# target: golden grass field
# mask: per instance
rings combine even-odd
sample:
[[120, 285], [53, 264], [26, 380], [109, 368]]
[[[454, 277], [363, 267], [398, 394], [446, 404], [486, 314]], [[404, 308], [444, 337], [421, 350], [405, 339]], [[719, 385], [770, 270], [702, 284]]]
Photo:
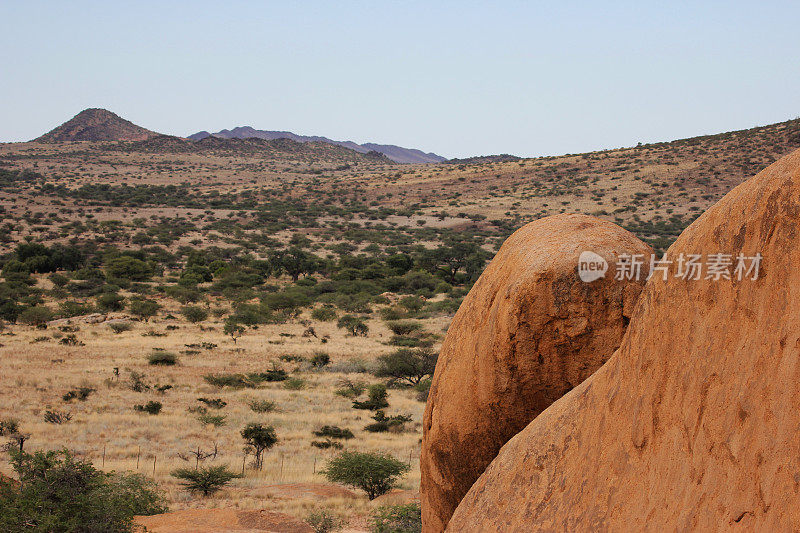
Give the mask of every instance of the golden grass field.
[[[335, 452], [311, 447], [312, 431], [325, 424], [351, 429], [357, 437], [344, 443], [348, 450], [387, 452], [413, 466], [400, 485], [401, 489], [418, 490], [419, 482], [418, 460], [423, 404], [415, 399], [414, 390], [390, 389], [388, 413], [410, 413], [414, 419], [403, 433], [370, 433], [363, 431], [371, 412], [352, 409], [351, 401], [333, 393], [341, 379], [379, 382], [368, 374], [354, 374], [308, 369], [309, 364], [280, 362], [277, 357], [286, 354], [307, 356], [322, 350], [331, 356], [331, 368], [355, 358], [368, 363], [391, 349], [381, 343], [392, 335], [379, 320], [370, 321], [369, 337], [348, 337], [332, 323], [313, 322], [318, 337], [330, 336], [328, 343], [301, 336], [306, 327], [298, 322], [303, 316], [288, 324], [263, 326], [249, 331], [235, 343], [221, 333], [220, 323], [189, 324], [182, 320], [160, 319], [136, 323], [132, 330], [115, 335], [106, 324], [78, 324], [77, 336], [86, 346], [65, 346], [58, 344], [59, 330], [53, 327], [43, 330], [25, 326], [8, 327], [0, 337], [3, 365], [1, 418], [18, 418], [23, 432], [31, 435], [24, 447], [33, 450], [66, 446], [104, 470], [138, 471], [153, 477], [167, 494], [171, 509], [219, 506], [283, 511], [301, 517], [321, 504], [342, 516], [357, 518], [368, 513], [370, 507], [365, 496], [318, 498], [273, 485], [326, 482], [318, 472]], [[197, 498], [185, 492], [169, 474], [175, 468], [195, 465], [177, 456], [199, 448], [210, 452], [216, 443], [219, 453], [214, 464], [229, 464], [233, 470], [241, 471], [244, 454], [240, 430], [248, 421], [274, 425], [279, 438], [278, 444], [266, 453], [263, 470], [253, 471], [248, 456], [244, 479], [234, 481], [230, 487], [209, 498]], [[269, 383], [257, 389], [230, 390], [213, 387], [203, 382], [202, 375], [231, 372], [254, 372], [268, 369], [274, 361], [307, 383], [303, 390], [286, 390], [282, 382]], [[227, 416], [225, 426], [202, 425], [187, 409], [199, 405], [197, 397], [222, 398], [228, 405], [218, 412]], [[164, 394], [132, 391], [126, 382], [131, 371], [143, 372], [149, 382], [174, 386]], [[172, 367], [149, 366], [145, 357], [156, 347], [181, 355], [179, 364]], [[79, 385], [98, 389], [84, 402], [65, 403], [60, 396]], [[43, 422], [43, 413], [49, 409], [72, 412], [73, 420], [60, 425]], [[159, 415], [135, 413], [133, 405], [156, 399], [165, 405]], [[255, 398], [275, 401], [278, 411], [261, 414], [253, 412], [247, 403]], [[190, 355], [181, 354], [186, 344], [215, 343], [217, 348]], [[179, 327], [162, 338], [141, 335], [149, 331], [165, 332], [168, 325]], [[447, 321], [439, 318], [426, 324], [440, 333]], [[0, 471], [10, 474], [9, 464], [0, 462]]]

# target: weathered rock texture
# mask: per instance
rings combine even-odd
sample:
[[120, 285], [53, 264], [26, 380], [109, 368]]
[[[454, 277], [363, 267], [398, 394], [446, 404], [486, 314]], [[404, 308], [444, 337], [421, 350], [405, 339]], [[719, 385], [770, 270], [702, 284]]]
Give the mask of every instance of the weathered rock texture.
[[[501, 447], [542, 411], [597, 370], [620, 345], [628, 320], [625, 314], [633, 309], [649, 267], [650, 248], [630, 233], [609, 222], [582, 215], [559, 215], [535, 221], [518, 230], [507, 240], [463, 302], [452, 323], [442, 347], [424, 416], [423, 431], [421, 496], [425, 532], [441, 531], [464, 495], [497, 454]], [[606, 259], [610, 266], [604, 278], [588, 283], [581, 281], [576, 270], [580, 253], [591, 250]], [[647, 258], [641, 280], [614, 280], [620, 254], [642, 254]]]
[[783, 531], [800, 529], [800, 219], [800, 152], [794, 152], [732, 191], [688, 228], [668, 251], [671, 257], [692, 253], [764, 254], [758, 281], [662, 279], [654, 275], [643, 291], [622, 346], [598, 372], [551, 406], [508, 443], [462, 501], [449, 524], [450, 531], [490, 531], [583, 530], [723, 531], [732, 530]]

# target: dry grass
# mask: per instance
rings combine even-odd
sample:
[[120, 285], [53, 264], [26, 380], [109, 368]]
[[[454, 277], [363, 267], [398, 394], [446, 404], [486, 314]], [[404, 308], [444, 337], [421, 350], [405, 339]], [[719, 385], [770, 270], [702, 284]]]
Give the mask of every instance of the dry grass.
[[[314, 323], [318, 336], [330, 335], [329, 343], [301, 336], [304, 326], [298, 323], [264, 326], [241, 337], [236, 344], [222, 334], [219, 322], [192, 326], [178, 320], [161, 320], [149, 323], [136, 323], [134, 330], [114, 335], [106, 325], [81, 325], [77, 335], [86, 346], [71, 347], [57, 344], [52, 327], [44, 331], [17, 325], [2, 336], [0, 354], [5, 366], [0, 383], [3, 397], [0, 418], [13, 417], [20, 421], [23, 432], [32, 435], [25, 447], [30, 450], [68, 447], [103, 469], [137, 471], [153, 476], [165, 491], [173, 509], [222, 506], [245, 508], [268, 508], [304, 516], [308, 509], [322, 504], [315, 498], [274, 498], [259, 492], [264, 486], [277, 483], [325, 482], [318, 472], [335, 452], [311, 447], [312, 431], [325, 424], [349, 428], [357, 437], [345, 443], [349, 449], [387, 452], [412, 464], [412, 469], [400, 487], [415, 490], [419, 484], [418, 459], [423, 405], [415, 399], [413, 390], [390, 390], [390, 412], [410, 413], [414, 420], [404, 434], [363, 432], [371, 413], [352, 409], [350, 401], [333, 393], [342, 378], [377, 382], [367, 374], [347, 374], [311, 370], [307, 364], [279, 362], [278, 356], [288, 354], [309, 357], [319, 350], [330, 354], [333, 365], [355, 358], [368, 361], [392, 349], [379, 342], [390, 334], [379, 321], [370, 322], [370, 337], [349, 338], [329, 323]], [[245, 477], [211, 499], [201, 500], [184, 493], [169, 474], [172, 469], [188, 464], [177, 456], [199, 448], [210, 451], [216, 445], [220, 453], [215, 462], [229, 464], [233, 470], [241, 470], [244, 456], [240, 429], [250, 421], [274, 425], [280, 440], [267, 454], [262, 471], [254, 471], [247, 460]], [[268, 383], [257, 389], [223, 390], [204, 383], [203, 374], [255, 372], [270, 369], [273, 361], [308, 383], [303, 390], [286, 390], [281, 382]], [[228, 406], [208, 412], [227, 416], [222, 427], [201, 424], [187, 408], [199, 406], [198, 397], [222, 398]], [[369, 507], [364, 497], [356, 499], [336, 498], [325, 501], [324, 505], [344, 514], [363, 514]], [[128, 383], [131, 371], [145, 373], [149, 383], [173, 385], [165, 394], [132, 391]], [[146, 356], [156, 347], [179, 354], [180, 363], [172, 367], [148, 366]], [[46, 409], [70, 410], [73, 420], [61, 426], [45, 423], [42, 417]], [[98, 389], [85, 401], [63, 402], [63, 393], [81, 385]], [[156, 400], [164, 404], [161, 414], [153, 416], [133, 411], [132, 406]], [[261, 414], [253, 412], [248, 405], [251, 400], [273, 400], [278, 410]], [[219, 347], [185, 355], [186, 344], [209, 342]], [[141, 336], [148, 331], [165, 332], [168, 325], [179, 327], [164, 337]], [[7, 473], [11, 470], [5, 462], [0, 468]], [[46, 335], [49, 340], [32, 342]]]

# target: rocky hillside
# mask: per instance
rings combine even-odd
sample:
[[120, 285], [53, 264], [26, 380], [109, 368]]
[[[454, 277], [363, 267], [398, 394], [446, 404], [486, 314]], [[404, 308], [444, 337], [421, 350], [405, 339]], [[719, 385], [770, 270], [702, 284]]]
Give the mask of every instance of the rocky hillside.
[[230, 130], [224, 129], [215, 133], [203, 131], [187, 136], [193, 140], [200, 140], [210, 137], [214, 137], [226, 139], [248, 139], [253, 138], [270, 140], [283, 139], [289, 139], [299, 142], [321, 142], [344, 147], [362, 153], [373, 151], [383, 154], [393, 161], [400, 163], [441, 163], [447, 159], [434, 153], [426, 153], [416, 149], [403, 148], [399, 146], [370, 143], [359, 144], [351, 141], [337, 141], [321, 136], [306, 136], [284, 131], [276, 131], [258, 130], [248, 126], [234, 128]]
[[73, 118], [36, 139], [35, 142], [86, 141], [136, 141], [145, 140], [159, 134], [138, 126], [108, 110], [97, 108], [91, 108], [82, 111]]

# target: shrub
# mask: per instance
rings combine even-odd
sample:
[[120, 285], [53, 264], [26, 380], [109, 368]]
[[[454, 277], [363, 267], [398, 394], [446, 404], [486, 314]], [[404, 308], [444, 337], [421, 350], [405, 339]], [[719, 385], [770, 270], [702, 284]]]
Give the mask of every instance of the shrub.
[[57, 424], [62, 424], [68, 422], [72, 419], [72, 415], [68, 412], [62, 411], [46, 410], [43, 419], [46, 423]]
[[306, 381], [300, 378], [289, 378], [284, 381], [283, 387], [288, 390], [299, 390], [304, 389], [307, 385]]
[[138, 298], [130, 300], [129, 309], [130, 313], [146, 322], [151, 318], [157, 314], [161, 307], [156, 301], [147, 299]]
[[149, 401], [143, 405], [135, 405], [133, 409], [138, 412], [146, 413], [152, 415], [156, 415], [160, 413], [162, 409], [163, 405], [159, 402], [155, 401]]
[[60, 339], [59, 344], [70, 346], [84, 346], [85, 344], [77, 338], [75, 334], [71, 333]]
[[109, 311], [120, 311], [124, 309], [125, 305], [125, 298], [119, 294], [113, 293], [106, 293], [101, 295], [97, 299], [97, 304], [98, 308]]
[[388, 378], [391, 384], [399, 382], [411, 385], [415, 385], [434, 372], [438, 355], [427, 348], [412, 349], [402, 348], [393, 353], [379, 356], [379, 366], [375, 374], [376, 376]]
[[53, 312], [48, 308], [44, 306], [33, 306], [22, 311], [19, 315], [17, 319], [21, 323], [34, 326], [40, 326], [53, 319]]
[[219, 374], [217, 375], [207, 375], [203, 376], [204, 381], [209, 384], [220, 388], [229, 387], [238, 389], [243, 388], [254, 388], [258, 386], [258, 383], [250, 379], [246, 376], [242, 374]]
[[86, 387], [79, 387], [79, 388], [70, 390], [62, 396], [63, 401], [69, 402], [75, 399], [80, 401], [84, 401], [88, 398], [90, 394], [96, 391], [96, 388]]
[[313, 529], [315, 533], [329, 533], [341, 529], [345, 523], [341, 519], [330, 513], [329, 511], [323, 509], [309, 513], [305, 519], [305, 522]]
[[326, 322], [337, 320], [338, 315], [335, 309], [331, 306], [325, 306], [313, 309], [311, 313], [311, 318], [315, 320]]
[[148, 364], [156, 366], [175, 366], [178, 362], [178, 358], [174, 353], [162, 350], [155, 350], [147, 356]]
[[311, 446], [321, 449], [343, 449], [343, 444], [328, 438], [321, 441], [312, 441]]
[[133, 323], [126, 321], [115, 321], [109, 323], [108, 326], [114, 334], [120, 334], [124, 332], [129, 331], [133, 329]]
[[364, 427], [365, 431], [376, 433], [377, 432], [384, 432], [392, 430], [398, 432], [402, 431], [406, 422], [410, 422], [413, 418], [409, 415], [398, 415], [387, 417], [383, 410], [378, 410], [373, 417], [374, 422]]
[[372, 533], [418, 533], [422, 531], [421, 505], [417, 502], [399, 505], [382, 506], [377, 509], [373, 515], [372, 520]]
[[410, 470], [410, 466], [386, 454], [376, 453], [348, 452], [346, 450], [330, 461], [322, 473], [331, 483], [340, 483], [361, 489], [365, 492], [370, 500], [387, 493], [394, 487], [399, 477]]
[[116, 278], [133, 281], [147, 281], [153, 274], [153, 267], [144, 261], [128, 256], [122, 256], [108, 260], [105, 270], [108, 278]]
[[335, 394], [350, 399], [358, 398], [366, 389], [366, 385], [362, 382], [358, 381], [355, 382], [348, 379], [340, 380], [340, 387], [335, 390]]
[[18, 420], [11, 418], [7, 418], [0, 421], [0, 436], [4, 436], [6, 437], [18, 432], [19, 430], [19, 424]]
[[317, 430], [313, 431], [313, 434], [318, 437], [324, 437], [338, 439], [350, 439], [354, 438], [352, 431], [348, 429], [343, 429], [337, 426], [332, 426], [326, 425]]
[[242, 476], [229, 470], [226, 464], [221, 466], [200, 467], [196, 469], [182, 468], [172, 471], [171, 475], [176, 478], [182, 480], [181, 485], [192, 493], [201, 493], [204, 498], [217, 492], [234, 479], [241, 478]]
[[276, 410], [276, 404], [274, 401], [264, 400], [253, 400], [248, 403], [248, 405], [253, 412], [259, 413], [263, 413], [272, 412]]
[[181, 314], [191, 323], [196, 323], [201, 322], [207, 319], [209, 314], [207, 310], [201, 307], [197, 306], [185, 306], [181, 308]]
[[238, 323], [233, 319], [229, 317], [225, 322], [223, 328], [223, 332], [225, 335], [230, 336], [236, 345], [238, 338], [242, 336], [245, 330], [245, 329], [242, 325]]
[[255, 423], [250, 423], [241, 430], [241, 435], [248, 447], [253, 452], [255, 459], [255, 464], [256, 468], [261, 468], [263, 459], [263, 452], [276, 444], [278, 440], [275, 431], [273, 427]]
[[197, 400], [205, 405], [210, 408], [216, 409], [220, 409], [224, 408], [228, 403], [220, 398], [215, 398], [211, 399], [202, 397], [197, 399]]
[[371, 385], [367, 388], [368, 398], [366, 401], [353, 401], [353, 408], [365, 410], [378, 410], [389, 406], [387, 398], [388, 394], [385, 385], [381, 384], [377, 384]]
[[330, 363], [330, 357], [327, 353], [321, 352], [316, 352], [310, 361], [311, 365], [316, 368], [322, 368], [326, 366]]
[[428, 397], [430, 389], [432, 382], [432, 378], [428, 377], [417, 384], [414, 388], [417, 392], [416, 399], [421, 402], [427, 402]]
[[198, 416], [198, 421], [204, 425], [212, 425], [218, 427], [225, 425], [227, 416], [223, 415], [214, 415], [203, 413]]
[[21, 484], [0, 489], [0, 531], [65, 532], [98, 532], [115, 533], [132, 532], [134, 515], [150, 515], [166, 512], [163, 496], [159, 493], [154, 482], [139, 474], [115, 473], [104, 473], [94, 468], [90, 462], [73, 458], [70, 452], [63, 450], [30, 454], [16, 451], [12, 453], [12, 464]]
[[84, 304], [73, 300], [67, 300], [59, 304], [58, 316], [62, 318], [69, 318], [89, 314], [93, 312], [92, 306], [88, 304]]
[[387, 327], [396, 335], [403, 336], [418, 332], [422, 329], [421, 323], [416, 321], [404, 321], [396, 320], [387, 322]]
[[337, 327], [341, 329], [345, 329], [353, 336], [366, 336], [369, 330], [367, 325], [361, 318], [351, 315], [344, 315], [337, 321]]

